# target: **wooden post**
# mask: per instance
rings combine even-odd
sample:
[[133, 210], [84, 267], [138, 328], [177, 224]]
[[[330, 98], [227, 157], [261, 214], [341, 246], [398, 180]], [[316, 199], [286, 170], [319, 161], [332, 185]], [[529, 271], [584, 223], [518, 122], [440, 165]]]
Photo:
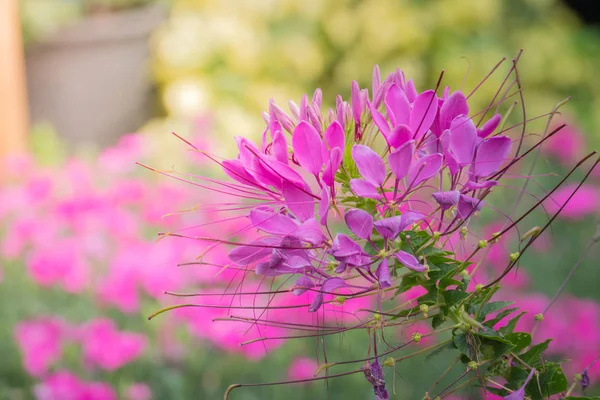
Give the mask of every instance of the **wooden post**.
[[26, 148], [26, 138], [28, 130], [28, 113], [26, 83], [24, 63], [24, 55], [22, 43], [19, 14], [19, 0], [0, 0], [0, 161], [6, 155], [24, 152]]

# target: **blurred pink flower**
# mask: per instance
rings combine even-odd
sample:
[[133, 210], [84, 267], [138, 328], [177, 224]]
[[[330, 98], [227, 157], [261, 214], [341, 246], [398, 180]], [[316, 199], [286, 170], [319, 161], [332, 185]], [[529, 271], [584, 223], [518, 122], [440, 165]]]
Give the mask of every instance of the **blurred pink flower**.
[[563, 204], [567, 203], [560, 215], [562, 218], [571, 219], [579, 219], [599, 211], [600, 195], [600, 191], [595, 187], [585, 184], [578, 190], [572, 198], [568, 201], [569, 196], [575, 191], [577, 184], [570, 184], [556, 191], [545, 203], [545, 207], [549, 213], [556, 213]]
[[[581, 154], [585, 145], [585, 141], [583, 136], [579, 130], [573, 125], [569, 124], [556, 133], [543, 144], [541, 148], [544, 153], [555, 156], [565, 165], [571, 165]], [[556, 124], [553, 128], [554, 129], [560, 125]]]
[[140, 356], [147, 344], [147, 339], [141, 334], [126, 332], [119, 332], [116, 328], [112, 320], [100, 318], [89, 323], [83, 328], [82, 335], [82, 344], [84, 360], [92, 365], [111, 371], [119, 368], [133, 361]]
[[57, 319], [50, 317], [44, 317], [36, 320], [24, 321], [18, 323], [15, 329], [15, 335], [19, 346], [23, 355], [23, 362], [25, 370], [31, 375], [36, 376], [44, 375], [48, 371], [49, 367], [60, 359], [62, 355], [62, 341], [63, 331], [61, 322]]
[[43, 382], [34, 387], [34, 394], [37, 400], [80, 400], [85, 389], [84, 383], [79, 380], [79, 378], [70, 372], [66, 371], [59, 371], [46, 378]]
[[81, 380], [71, 372], [67, 371], [59, 371], [48, 377], [41, 383], [34, 387], [34, 395], [37, 400], [117, 400], [117, 396], [114, 390], [108, 384], [101, 382], [86, 382]]
[[314, 359], [306, 357], [298, 357], [293, 360], [288, 370], [288, 378], [291, 380], [301, 380], [313, 378], [315, 373], [318, 369], [319, 365]]
[[152, 398], [152, 394], [151, 390], [149, 386], [143, 383], [134, 383], [127, 388], [125, 392], [125, 396], [127, 400], [149, 400]]

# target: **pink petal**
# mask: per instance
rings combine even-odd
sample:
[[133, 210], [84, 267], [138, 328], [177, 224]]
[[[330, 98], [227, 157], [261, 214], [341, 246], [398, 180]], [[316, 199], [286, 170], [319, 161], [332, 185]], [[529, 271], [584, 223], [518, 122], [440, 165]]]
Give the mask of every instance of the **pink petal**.
[[[292, 136], [292, 145], [295, 157], [303, 168], [314, 175], [318, 175], [323, 165], [323, 161], [322, 152], [320, 151], [322, 144], [319, 134], [313, 126], [306, 122], [302, 121], [296, 127]], [[315, 151], [315, 149], [319, 149], [319, 151]]]
[[419, 272], [424, 272], [428, 269], [423, 265], [411, 254], [400, 250], [395, 255], [398, 260], [406, 267], [412, 270]]
[[362, 177], [373, 184], [378, 186], [382, 185], [385, 178], [385, 164], [381, 157], [368, 146], [360, 145], [355, 145], [352, 149], [352, 156]]
[[380, 131], [383, 135], [385, 137], [389, 136], [390, 132], [390, 129], [387, 121], [383, 115], [369, 102], [367, 102], [367, 104], [370, 110], [373, 120]]
[[440, 109], [439, 121], [442, 130], [449, 128], [453, 119], [459, 115], [468, 115], [469, 109], [466, 98], [462, 92], [456, 91], [446, 99]]
[[362, 197], [375, 199], [379, 199], [383, 196], [378, 192], [378, 187], [374, 185], [368, 181], [360, 179], [351, 179], [350, 184], [351, 189], [357, 196]]
[[330, 197], [328, 192], [327, 187], [323, 186], [321, 193], [321, 199], [319, 205], [319, 222], [323, 225], [327, 225], [328, 211], [329, 213], [330, 203]]
[[595, 213], [599, 210], [598, 204], [600, 203], [600, 191], [595, 187], [585, 184], [576, 192], [570, 200], [568, 200], [569, 196], [576, 190], [578, 184], [572, 184], [557, 190], [544, 204], [548, 212], [552, 214], [556, 213], [565, 202], [566, 204], [560, 215], [562, 218], [571, 219], [579, 219]]
[[[242, 266], [247, 266], [256, 262], [266, 257], [272, 253], [272, 246], [276, 246], [282, 241], [278, 238], [262, 238], [251, 243], [253, 246], [246, 246], [242, 245], [235, 248], [228, 255], [229, 259], [237, 265]], [[263, 245], [267, 247], [260, 247]]]
[[399, 147], [405, 143], [413, 138], [413, 131], [406, 125], [401, 124], [394, 127], [391, 133], [387, 138], [387, 142], [390, 146], [395, 148]]
[[285, 137], [279, 129], [273, 134], [272, 153], [277, 160], [282, 163], [288, 165], [288, 149], [287, 142]]
[[352, 107], [352, 111], [354, 120], [356, 124], [360, 124], [362, 110], [363, 108], [361, 100], [361, 96], [360, 89], [357, 82], [353, 80], [352, 85], [351, 93]]
[[397, 179], [401, 179], [405, 177], [408, 172], [413, 159], [415, 148], [415, 144], [414, 140], [410, 140], [392, 152], [388, 157], [388, 162], [392, 171], [395, 175]]
[[379, 285], [383, 289], [391, 287], [391, 279], [388, 261], [385, 257], [379, 265], [376, 270], [376, 275], [378, 279]]
[[459, 201], [460, 193], [457, 189], [452, 191], [440, 192], [433, 193], [432, 195], [436, 201], [440, 206], [442, 210], [446, 210], [453, 206], [457, 206]]
[[497, 136], [486, 140], [478, 147], [476, 156], [472, 169], [473, 176], [478, 177], [486, 177], [496, 172], [507, 157], [510, 151], [511, 145], [511, 141], [509, 137], [503, 136]]
[[282, 190], [282, 194], [285, 200], [287, 206], [292, 213], [302, 222], [306, 221], [314, 216], [314, 209], [315, 201], [314, 197], [307, 193], [310, 189], [302, 190], [295, 185], [284, 181]]
[[411, 186], [415, 186], [428, 179], [435, 175], [441, 169], [442, 163], [443, 158], [441, 154], [437, 153], [423, 157], [415, 162], [412, 166], [409, 171], [408, 177], [408, 181]]
[[324, 134], [324, 140], [328, 150], [331, 150], [337, 147], [343, 152], [345, 145], [345, 137], [343, 129], [340, 124], [336, 121], [335, 121], [329, 125]]
[[494, 116], [484, 123], [484, 125], [479, 129], [478, 130], [478, 136], [482, 138], [486, 138], [488, 136], [492, 133], [493, 133], [500, 123], [502, 118], [500, 114], [495, 114]]
[[330, 153], [322, 177], [323, 182], [328, 186], [332, 186], [334, 183], [335, 176], [342, 162], [342, 152], [339, 147], [335, 147]]
[[465, 115], [462, 115], [455, 118], [451, 123], [450, 134], [449, 147], [460, 166], [468, 165], [472, 163], [477, 137], [477, 131], [475, 126], [471, 120]]
[[434, 121], [438, 111], [438, 102], [434, 90], [428, 90], [419, 95], [414, 102], [409, 125], [415, 135], [415, 138], [421, 138], [430, 128]]
[[461, 194], [457, 208], [459, 217], [465, 220], [469, 218], [476, 212], [480, 210], [484, 206], [484, 201], [479, 199], [464, 195]]
[[310, 218], [303, 223], [295, 230], [290, 234], [294, 237], [305, 243], [309, 243], [316, 246], [321, 244], [325, 241], [325, 237], [322, 232], [318, 222], [317, 222], [316, 218]]
[[294, 220], [287, 216], [276, 212], [271, 209], [265, 208], [256, 208], [251, 211], [249, 217], [253, 227], [254, 227], [268, 233], [275, 234], [286, 235], [298, 228], [298, 226], [294, 221]]
[[347, 211], [344, 217], [347, 226], [357, 237], [362, 239], [366, 239], [370, 237], [373, 229], [373, 217], [367, 212], [363, 210], [359, 209], [354, 209]]
[[346, 287], [347, 285], [343, 279], [336, 277], [325, 280], [320, 289], [321, 290], [317, 295], [313, 301], [309, 308], [309, 312], [315, 312], [322, 306], [324, 294], [330, 293], [339, 288]]
[[396, 125], [403, 124], [408, 125], [410, 121], [411, 109], [410, 103], [402, 89], [394, 83], [388, 89], [385, 98], [385, 103], [387, 110], [389, 119], [392, 121], [392, 125]]

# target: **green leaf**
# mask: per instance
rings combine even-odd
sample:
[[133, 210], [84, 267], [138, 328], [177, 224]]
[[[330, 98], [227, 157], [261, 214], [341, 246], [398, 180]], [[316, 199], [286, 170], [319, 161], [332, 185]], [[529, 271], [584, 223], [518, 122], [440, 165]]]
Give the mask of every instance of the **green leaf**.
[[471, 354], [471, 350], [468, 343], [466, 334], [462, 333], [457, 335], [453, 337], [453, 343], [456, 349], [460, 351], [463, 354], [470, 358]]
[[500, 332], [505, 333], [512, 333], [516, 327], [516, 325], [520, 319], [527, 312], [522, 312], [510, 320], [507, 325], [499, 329]]
[[484, 321], [486, 316], [492, 313], [508, 306], [515, 302], [509, 301], [499, 301], [497, 302], [490, 302], [483, 305], [477, 308], [474, 312], [470, 310], [472, 314], [478, 313], [478, 321]]
[[521, 332], [511, 333], [505, 335], [505, 338], [514, 346], [511, 351], [515, 352], [519, 352], [531, 344], [531, 336], [529, 333]]
[[444, 323], [446, 319], [443, 313], [440, 313], [433, 316], [432, 321], [432, 328], [435, 329], [436, 329]]
[[526, 352], [520, 355], [519, 358], [524, 362], [528, 364], [537, 363], [540, 357], [547, 349], [552, 339], [549, 339], [532, 347]]
[[457, 290], [449, 290], [442, 293], [447, 306], [451, 306], [456, 304], [467, 298], [469, 294], [465, 292]]
[[530, 396], [533, 400], [541, 400], [555, 394], [561, 393], [567, 390], [568, 386], [568, 381], [562, 370], [560, 364], [551, 362], [548, 362], [543, 365], [539, 371], [539, 377], [532, 379], [526, 388], [526, 394]]
[[487, 321], [482, 324], [489, 327], [492, 327], [516, 310], [518, 310], [518, 308], [512, 308], [501, 312], [497, 314], [494, 318]]

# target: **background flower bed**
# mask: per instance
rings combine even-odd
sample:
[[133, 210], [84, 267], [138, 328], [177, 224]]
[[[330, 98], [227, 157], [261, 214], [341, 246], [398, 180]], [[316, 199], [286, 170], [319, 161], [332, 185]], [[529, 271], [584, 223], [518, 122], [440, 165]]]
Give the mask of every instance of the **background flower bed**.
[[[514, 55], [519, 47], [527, 49], [520, 70], [526, 86], [525, 96], [530, 116], [549, 111], [556, 101], [573, 94], [566, 118], [577, 126], [544, 148], [547, 158], [536, 173], [564, 172], [582, 152], [582, 143], [597, 144], [598, 81], [595, 77], [599, 54], [597, 32], [581, 28], [575, 18], [554, 1], [479, 2], [402, 2], [315, 3], [277, 2], [275, 7], [254, 7], [252, 2], [206, 2], [179, 0], [174, 3], [171, 19], [154, 38], [156, 80], [161, 88], [167, 117], [147, 124], [148, 135], [125, 138], [119, 146], [96, 156], [69, 157], [50, 167], [36, 157], [16, 161], [7, 167], [10, 180], [0, 191], [2, 231], [1, 350], [0, 390], [9, 396], [24, 392], [26, 397], [63, 385], [74, 392], [106, 399], [112, 389], [119, 398], [145, 399], [147, 384], [154, 398], [218, 398], [229, 383], [236, 381], [271, 381], [301, 374], [314, 373], [315, 343], [308, 341], [288, 343], [265, 359], [238, 346], [242, 334], [220, 339], [225, 326], [206, 328], [212, 318], [183, 313], [147, 321], [146, 316], [172, 301], [163, 290], [189, 289], [187, 282], [210, 285], [221, 278], [193, 267], [182, 270], [174, 265], [195, 259], [203, 250], [196, 245], [172, 238], [155, 243], [157, 232], [196, 222], [192, 213], [167, 217], [162, 216], [199, 204], [198, 191], [160, 177], [133, 165], [136, 160], [163, 168], [213, 168], [200, 157], [180, 160], [184, 145], [167, 134], [171, 129], [203, 143], [204, 148], [232, 146], [231, 135], [249, 133], [258, 138], [264, 127], [260, 117], [269, 97], [298, 100], [307, 87], [322, 86], [326, 94], [349, 93], [348, 80], [369, 81], [371, 64], [378, 61], [386, 72], [400, 66], [421, 83], [433, 83], [444, 66], [448, 82], [461, 82], [464, 71], [471, 66], [465, 87], [472, 87], [500, 57]], [[507, 296], [521, 300], [531, 311], [523, 320], [523, 325], [533, 325], [533, 316], [542, 310], [594, 232], [599, 179], [595, 176], [540, 248], [524, 259], [518, 274], [507, 281]], [[573, 360], [569, 372], [579, 372], [598, 352], [598, 299], [594, 261], [595, 251], [567, 286], [568, 294], [557, 303], [538, 330], [539, 337], [555, 337], [551, 350]], [[398, 365], [398, 398], [411, 398], [422, 391], [426, 381], [414, 364]], [[289, 399], [321, 396], [326, 389], [319, 383], [308, 386], [242, 391], [236, 397], [252, 399], [284, 392]], [[350, 378], [329, 384], [333, 399], [366, 391], [362, 384]], [[518, 239], [514, 237], [490, 253], [489, 268], [500, 268]], [[442, 358], [427, 362], [427, 374], [440, 374], [448, 363]], [[352, 336], [341, 342], [331, 342], [330, 350], [352, 350]], [[217, 124], [207, 128], [197, 118], [203, 112], [211, 113]], [[482, 99], [497, 86], [493, 82], [483, 88]], [[96, 348], [99, 342], [112, 344], [100, 353]], [[540, 178], [547, 185], [557, 177]]]

